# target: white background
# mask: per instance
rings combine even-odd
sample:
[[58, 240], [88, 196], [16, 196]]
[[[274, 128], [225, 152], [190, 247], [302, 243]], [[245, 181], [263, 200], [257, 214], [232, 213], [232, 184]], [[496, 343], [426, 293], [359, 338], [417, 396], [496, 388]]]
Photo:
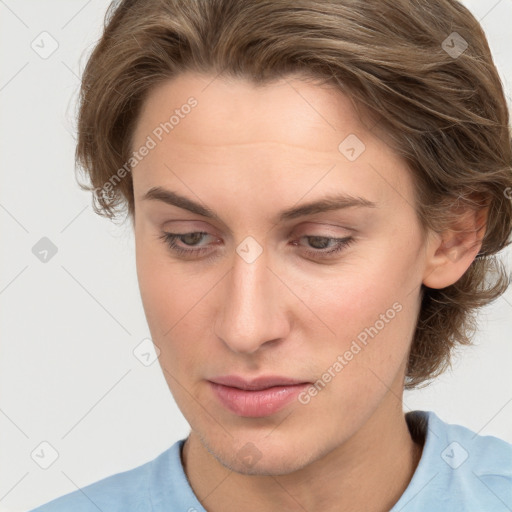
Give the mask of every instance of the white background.
[[[0, 221], [2, 232], [0, 291], [1, 346], [0, 369], [0, 511], [23, 511], [107, 476], [131, 468], [150, 460], [188, 433], [188, 427], [169, 392], [157, 362], [147, 368], [134, 357], [132, 350], [149, 334], [140, 299], [135, 269], [133, 237], [128, 223], [120, 227], [93, 213], [90, 196], [79, 189], [74, 175], [74, 113], [80, 73], [99, 34], [108, 2], [104, 0], [0, 1], [0, 56], [1, 148]], [[512, 356], [512, 289], [481, 315], [480, 331], [473, 347], [464, 349], [452, 369], [427, 389], [405, 394], [404, 409], [432, 409], [445, 421], [462, 424], [479, 433], [498, 436], [512, 442], [512, 389], [510, 371]], [[512, 0], [490, 1], [475, 0], [464, 2], [480, 20], [487, 34], [507, 95], [510, 99], [512, 76]], [[45, 440], [57, 450], [59, 457], [48, 469], [40, 468], [30, 454]], [[47, 60], [40, 57], [30, 45], [45, 30], [58, 42], [58, 48]], [[59, 250], [47, 264], [38, 261], [31, 249], [42, 237], [48, 237]]]

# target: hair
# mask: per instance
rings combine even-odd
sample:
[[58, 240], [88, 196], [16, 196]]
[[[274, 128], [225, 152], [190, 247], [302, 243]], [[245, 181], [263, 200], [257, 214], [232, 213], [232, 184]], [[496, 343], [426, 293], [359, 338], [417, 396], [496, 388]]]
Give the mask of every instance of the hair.
[[510, 283], [510, 276], [495, 254], [511, 243], [512, 217], [512, 143], [508, 110], [501, 82], [483, 30], [468, 9], [454, 0], [205, 0], [126, 0], [111, 4], [106, 13], [104, 31], [88, 59], [82, 78], [78, 108], [76, 167], [87, 176], [89, 183], [79, 187], [93, 192], [93, 211], [113, 220], [122, 210], [135, 219], [132, 172], [122, 172], [133, 153], [132, 135], [146, 97], [155, 86], [187, 71], [243, 79], [262, 85], [296, 74], [332, 85], [378, 120], [372, 129], [379, 129], [409, 166], [415, 186], [415, 209], [423, 230], [441, 231], [454, 223], [463, 210], [488, 211], [480, 251], [460, 280], [440, 290], [421, 285], [421, 305], [410, 350], [405, 383], [406, 389], [424, 385], [449, 367], [454, 348], [469, 344], [476, 329], [476, 310], [502, 296]]

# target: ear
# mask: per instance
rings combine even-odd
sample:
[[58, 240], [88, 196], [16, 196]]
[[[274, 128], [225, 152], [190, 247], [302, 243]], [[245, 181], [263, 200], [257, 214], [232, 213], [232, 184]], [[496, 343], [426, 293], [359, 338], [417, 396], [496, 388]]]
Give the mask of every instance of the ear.
[[488, 207], [476, 211], [468, 208], [461, 213], [460, 208], [450, 228], [440, 233], [430, 232], [427, 242], [426, 251], [427, 258], [422, 283], [429, 288], [441, 289], [453, 284], [460, 279], [474, 260], [480, 250], [486, 227], [488, 212]]

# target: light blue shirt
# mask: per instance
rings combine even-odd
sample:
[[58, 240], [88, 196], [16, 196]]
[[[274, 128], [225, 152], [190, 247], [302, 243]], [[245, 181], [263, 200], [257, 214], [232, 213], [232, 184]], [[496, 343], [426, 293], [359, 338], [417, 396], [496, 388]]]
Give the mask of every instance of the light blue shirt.
[[[433, 412], [415, 411], [407, 414], [410, 429], [418, 428], [425, 433], [425, 442], [422, 455], [413, 477], [405, 491], [390, 512], [512, 512], [512, 444], [492, 436], [481, 436], [464, 427], [445, 423]], [[180, 454], [185, 440], [183, 438], [152, 460], [135, 468], [105, 478], [35, 509], [31, 512], [131, 512], [206, 512], [191, 488], [183, 469]]]

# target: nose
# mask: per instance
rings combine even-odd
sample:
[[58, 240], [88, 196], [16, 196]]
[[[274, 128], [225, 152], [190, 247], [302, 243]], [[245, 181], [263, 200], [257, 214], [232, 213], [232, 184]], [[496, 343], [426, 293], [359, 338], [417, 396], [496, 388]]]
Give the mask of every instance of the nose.
[[277, 275], [278, 271], [269, 268], [267, 255], [265, 251], [254, 261], [249, 262], [235, 253], [233, 257], [233, 266], [230, 272], [226, 275], [219, 302], [218, 316], [215, 323], [215, 333], [231, 351], [238, 353], [252, 354], [264, 346], [269, 346], [274, 342], [285, 338], [289, 330], [287, 315], [287, 300], [286, 287]]

